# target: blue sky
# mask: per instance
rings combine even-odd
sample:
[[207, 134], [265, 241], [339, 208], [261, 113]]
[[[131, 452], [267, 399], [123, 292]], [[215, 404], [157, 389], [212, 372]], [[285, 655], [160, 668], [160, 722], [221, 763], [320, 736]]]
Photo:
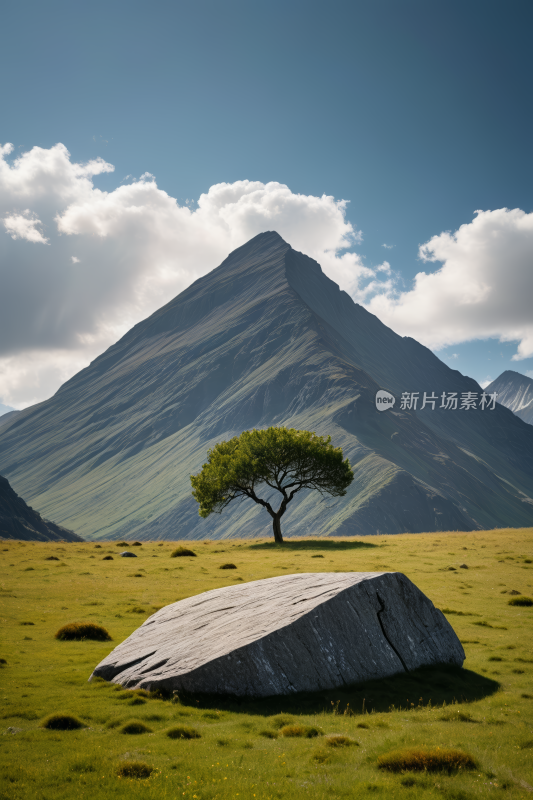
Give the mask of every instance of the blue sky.
[[[0, 56], [3, 78], [0, 144], [14, 143], [8, 162], [37, 146], [46, 150], [61, 142], [69, 150], [73, 164], [101, 157], [116, 169], [93, 176], [93, 186], [109, 192], [150, 172], [160, 190], [190, 207], [214, 185], [245, 180], [286, 184], [293, 194], [349, 200], [344, 219], [363, 235], [351, 248], [369, 268], [388, 261], [397, 292], [410, 290], [416, 273], [438, 271], [442, 261], [420, 261], [419, 246], [440, 235], [472, 224], [475, 210], [519, 209], [532, 214], [532, 105], [533, 53], [530, 38], [533, 10], [529, 2], [393, 0], [315, 2], [311, 0], [157, 2], [17, 2], [3, 9], [4, 38]], [[509, 368], [533, 376], [533, 357], [512, 360], [528, 322], [521, 321], [514, 341], [500, 342], [497, 337], [484, 338], [490, 328], [473, 322], [463, 339], [437, 351], [444, 361], [481, 382]], [[63, 370], [31, 391], [0, 392], [0, 400], [19, 407], [39, 398], [70, 370], [65, 361]], [[19, 238], [5, 252], [4, 269], [24, 258], [37, 259], [45, 247]], [[21, 338], [4, 351], [9, 363], [38, 346]], [[24, 304], [23, 294], [15, 292], [9, 305]], [[69, 349], [68, 337], [52, 347]]]

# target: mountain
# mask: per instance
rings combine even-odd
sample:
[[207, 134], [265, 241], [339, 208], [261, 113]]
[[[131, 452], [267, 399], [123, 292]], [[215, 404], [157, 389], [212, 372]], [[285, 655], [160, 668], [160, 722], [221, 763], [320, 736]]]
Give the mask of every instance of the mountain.
[[35, 511], [25, 503], [23, 499], [14, 492], [6, 478], [0, 476], [0, 539], [8, 539], [40, 541], [83, 541], [80, 537], [63, 527], [43, 518]]
[[[0, 427], [8, 423], [13, 421], [14, 417], [20, 413], [18, 410], [13, 409], [9, 410], [0, 413]], [[5, 409], [10, 408], [5, 406], [4, 406]]]
[[[533, 429], [500, 404], [492, 410], [401, 409], [402, 392], [482, 393], [478, 383], [443, 364], [432, 352], [414, 340], [396, 335], [325, 276], [317, 262], [292, 249], [276, 232], [264, 232], [233, 252], [222, 264], [135, 327], [86, 368], [65, 383], [51, 399], [23, 411], [0, 431], [0, 469], [34, 505], [90, 539], [134, 537], [138, 539], [217, 538], [271, 535], [270, 516], [252, 502], [230, 507], [222, 514], [200, 519], [188, 476], [199, 470], [213, 444], [254, 427], [285, 425], [331, 435], [354, 466], [355, 479], [344, 498], [324, 500], [313, 492], [291, 502], [281, 524], [284, 535], [355, 535], [533, 525]], [[375, 395], [382, 388], [397, 397], [394, 407], [384, 412], [376, 410]]]
[[498, 392], [498, 402], [511, 410], [519, 417], [527, 423], [533, 425], [533, 379], [527, 377], [514, 371], [506, 370], [484, 390], [488, 393]]

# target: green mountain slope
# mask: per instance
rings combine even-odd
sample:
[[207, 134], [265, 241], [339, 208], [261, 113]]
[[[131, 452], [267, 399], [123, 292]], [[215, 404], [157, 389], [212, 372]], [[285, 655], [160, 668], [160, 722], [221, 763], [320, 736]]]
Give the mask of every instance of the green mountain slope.
[[270, 518], [262, 509], [245, 503], [205, 520], [199, 519], [188, 476], [200, 469], [210, 445], [255, 426], [286, 425], [329, 434], [351, 460], [356, 477], [346, 497], [325, 502], [312, 493], [292, 503], [283, 519], [283, 535], [323, 535], [483, 528], [533, 525], [533, 429], [500, 405], [493, 411], [401, 410], [399, 400], [391, 411], [377, 412], [373, 398], [380, 387], [400, 396], [401, 392], [482, 392], [475, 382], [450, 369], [420, 343], [400, 337], [355, 303], [323, 274], [317, 263], [293, 250], [275, 232], [261, 234], [231, 254], [221, 265], [138, 325], [88, 367], [72, 378], [49, 400], [24, 411], [0, 430], [0, 470], [34, 505], [87, 538], [198, 538], [264, 535], [270, 533]]

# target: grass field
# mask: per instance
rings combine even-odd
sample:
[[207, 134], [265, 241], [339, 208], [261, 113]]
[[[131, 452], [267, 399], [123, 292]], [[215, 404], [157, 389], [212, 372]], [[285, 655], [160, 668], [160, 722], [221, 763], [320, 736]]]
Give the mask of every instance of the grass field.
[[[1, 753], [0, 796], [1, 800], [83, 798], [185, 798], [189, 800], [268, 798], [431, 797], [464, 800], [476, 797], [531, 798], [533, 788], [533, 607], [508, 604], [514, 596], [533, 596], [533, 528], [479, 532], [406, 535], [353, 540], [289, 541], [282, 547], [256, 541], [185, 543], [198, 557], [170, 558], [177, 543], [146, 543], [133, 549], [138, 559], [120, 558], [117, 545], [0, 542], [2, 616], [1, 665]], [[461, 639], [467, 655], [463, 670], [428, 669], [364, 685], [312, 695], [253, 701], [192, 697], [173, 700], [127, 691], [102, 681], [86, 682], [95, 665], [160, 606], [221, 586], [295, 572], [402, 571], [443, 611]], [[440, 772], [412, 771], [410, 758], [387, 755], [407, 748], [416, 753], [449, 748], [468, 754], [463, 766]], [[72, 622], [92, 622], [109, 629], [113, 642], [55, 640], [58, 628]], [[42, 720], [57, 712], [77, 716], [84, 726], [71, 730], [45, 729]], [[392, 760], [404, 765], [398, 773], [381, 768]], [[145, 763], [144, 775], [131, 762]], [[219, 569], [232, 562], [238, 569]]]

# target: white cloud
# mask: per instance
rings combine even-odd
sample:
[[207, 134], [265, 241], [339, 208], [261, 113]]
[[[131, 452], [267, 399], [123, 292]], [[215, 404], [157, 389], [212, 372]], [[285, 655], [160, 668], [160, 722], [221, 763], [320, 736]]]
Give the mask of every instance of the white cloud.
[[[50, 246], [31, 253], [8, 235], [0, 236], [0, 266], [3, 291], [0, 298], [0, 385], [4, 401], [21, 407], [50, 395], [63, 381], [86, 364], [134, 325], [188, 286], [194, 280], [217, 266], [231, 251], [264, 230], [275, 230], [294, 247], [316, 259], [331, 278], [360, 299], [367, 296], [367, 288], [360, 285], [370, 280], [374, 291], [393, 291], [388, 262], [373, 270], [365, 266], [357, 254], [345, 251], [362, 238], [345, 218], [346, 202], [326, 195], [319, 197], [296, 194], [283, 184], [242, 181], [214, 185], [196, 201], [180, 206], [176, 200], [158, 187], [154, 176], [145, 172], [140, 179], [107, 192], [94, 187], [93, 176], [115, 169], [100, 158], [84, 164], [73, 163], [65, 146], [58, 144], [48, 150], [36, 147], [10, 162], [11, 144], [0, 149], [0, 217], [11, 221], [5, 232], [34, 241], [49, 242]], [[388, 277], [383, 282], [376, 277], [378, 269]], [[41, 224], [48, 237], [46, 241], [36, 226]]]
[[32, 216], [30, 210], [26, 209], [22, 214], [13, 213], [8, 215], [2, 220], [5, 227], [12, 239], [24, 239], [30, 242], [36, 243], [49, 244], [49, 240], [43, 236], [42, 232], [38, 230], [36, 226], [42, 224], [40, 219], [36, 216]]
[[519, 341], [513, 360], [519, 360], [533, 355], [533, 314], [532, 310], [533, 286], [533, 213], [503, 208], [492, 211], [478, 211], [472, 222], [461, 226], [455, 233], [443, 232], [420, 247], [419, 256], [424, 262], [442, 262], [442, 267], [431, 273], [421, 272], [417, 274], [413, 289], [398, 294], [393, 286], [388, 292], [376, 294], [366, 307], [399, 334], [412, 336], [428, 346], [436, 349], [474, 339], [497, 338], [503, 341]]
[[380, 245], [384, 248], [389, 249], [393, 249], [394, 247], [394, 245], [389, 245], [384, 243], [384, 244]]

